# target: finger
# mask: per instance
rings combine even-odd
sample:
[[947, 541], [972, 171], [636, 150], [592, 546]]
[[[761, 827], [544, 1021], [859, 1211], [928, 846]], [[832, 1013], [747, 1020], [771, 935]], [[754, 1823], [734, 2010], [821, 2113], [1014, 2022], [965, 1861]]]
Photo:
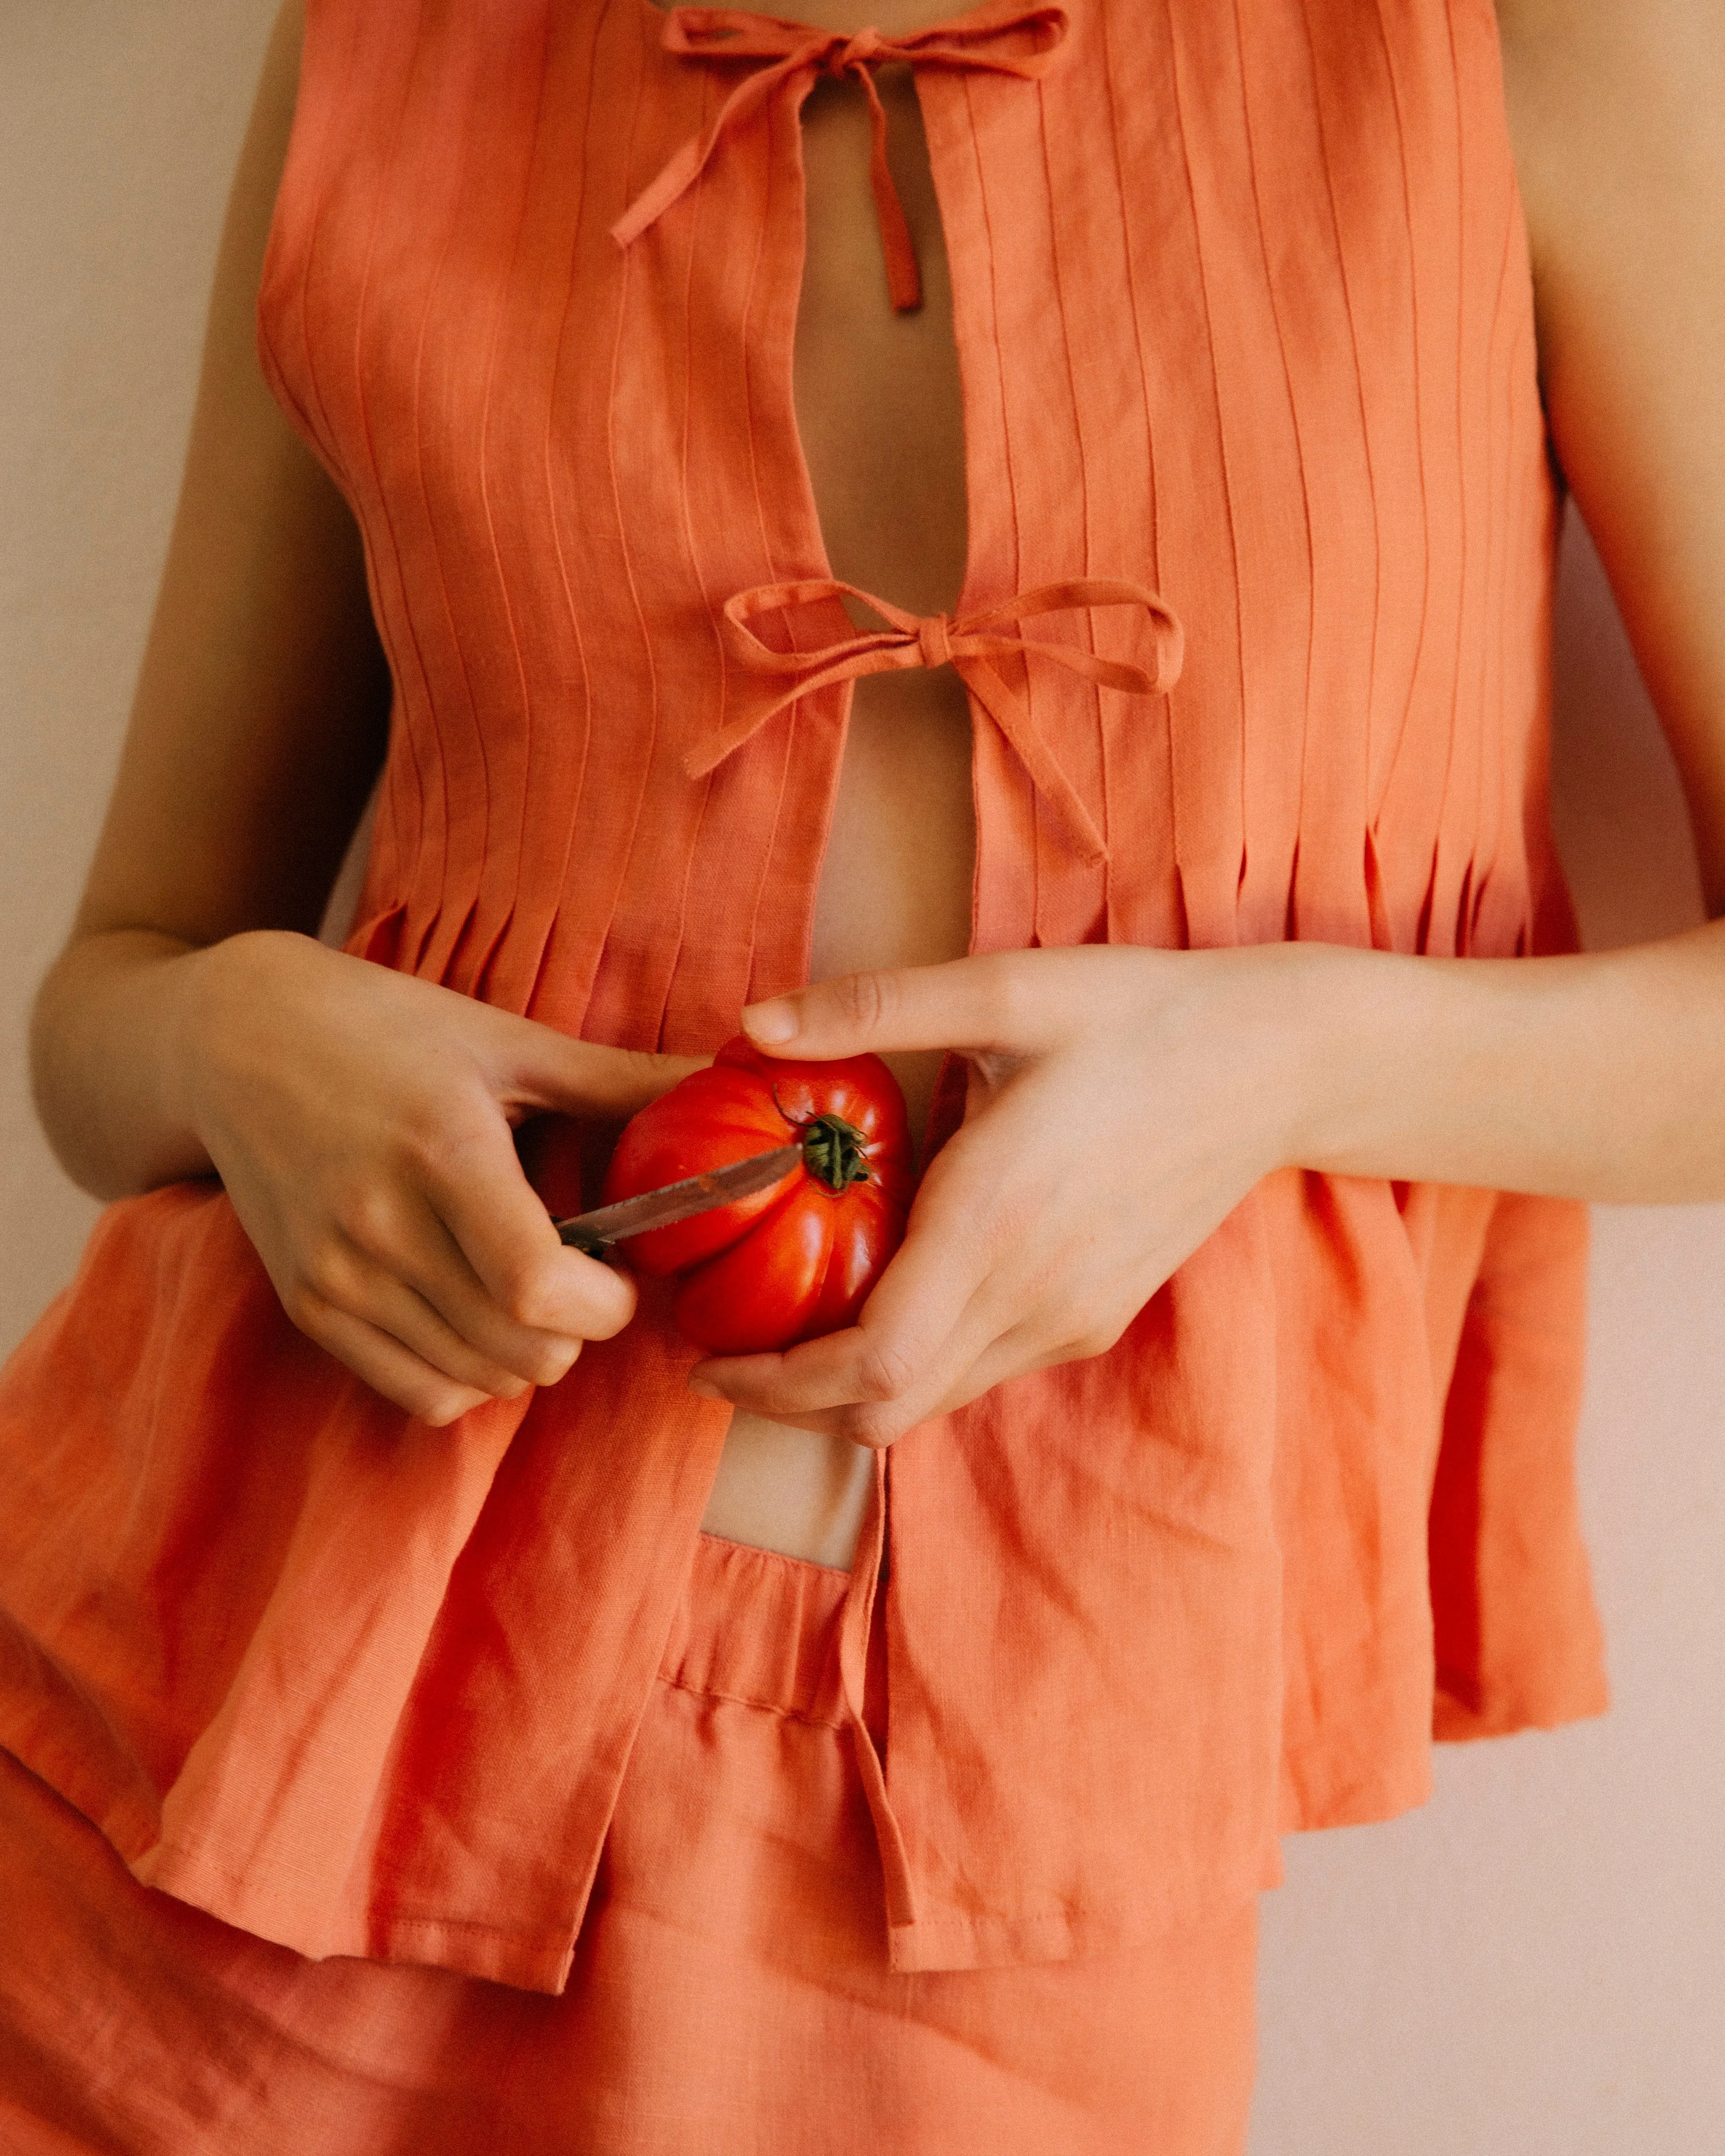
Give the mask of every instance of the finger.
[[937, 1368], [924, 1373], [923, 1383], [909, 1391], [882, 1400], [845, 1400], [824, 1408], [809, 1404], [834, 1389], [811, 1387], [764, 1366], [782, 1358], [750, 1358], [719, 1366], [699, 1365], [690, 1378], [691, 1389], [705, 1397], [726, 1399], [737, 1407], [784, 1424], [876, 1449], [886, 1446], [939, 1410], [942, 1399], [961, 1383], [963, 1371]]
[[441, 1312], [407, 1282], [356, 1255], [353, 1274], [339, 1295], [327, 1297], [337, 1306], [391, 1337], [421, 1360], [457, 1383], [496, 1398], [517, 1398], [533, 1383], [553, 1383], [565, 1373], [579, 1352], [579, 1341], [551, 1335], [556, 1351], [541, 1359], [544, 1376], [520, 1370], [451, 1324]]
[[618, 1048], [577, 1040], [552, 1027], [498, 1011], [501, 1052], [496, 1091], [506, 1106], [604, 1119], [626, 1119], [711, 1060], [711, 1057], [675, 1056]]
[[[387, 1266], [468, 1348], [500, 1369], [538, 1386], [556, 1383], [572, 1364], [583, 1338], [605, 1336], [583, 1332], [578, 1324], [553, 1330], [523, 1323], [511, 1315], [487, 1290], [448, 1226], [428, 1209], [411, 1248], [391, 1258]], [[627, 1275], [606, 1276], [621, 1285], [631, 1312], [635, 1291]]]
[[874, 1445], [886, 1445], [936, 1411], [998, 1331], [985, 1294], [974, 1294], [954, 1325], [925, 1344], [915, 1336], [876, 1330], [870, 1301], [857, 1326], [793, 1348], [781, 1354], [712, 1359], [699, 1364], [690, 1375], [693, 1389], [776, 1420]]
[[556, 1384], [574, 1363], [583, 1336], [572, 1330], [548, 1330], [520, 1324], [493, 1301], [444, 1224], [429, 1215], [411, 1252], [373, 1266], [362, 1290], [341, 1300], [452, 1374], [503, 1397], [527, 1385]]
[[696, 1365], [688, 1379], [691, 1390], [779, 1420], [855, 1405], [863, 1397], [856, 1369], [862, 1349], [860, 1328], [852, 1327], [778, 1353], [706, 1358]]
[[562, 1245], [548, 1214], [526, 1180], [503, 1117], [485, 1103], [465, 1128], [447, 1135], [439, 1158], [427, 1166], [427, 1196], [486, 1296], [505, 1317], [520, 1326], [582, 1339], [610, 1337], [627, 1323], [634, 1308], [634, 1291], [628, 1276]]
[[898, 1399], [922, 1383], [968, 1306], [974, 1290], [952, 1265], [924, 1302], [896, 1295], [892, 1275], [912, 1247], [907, 1241], [877, 1284], [855, 1325], [775, 1353], [711, 1358], [699, 1364], [691, 1376], [697, 1383], [752, 1411], [780, 1416]]
[[933, 1417], [956, 1412], [1002, 1383], [1022, 1375], [1106, 1352], [1111, 1342], [1075, 1339], [1051, 1347], [1040, 1327], [1021, 1324], [973, 1352], [970, 1343], [954, 1342], [952, 1356], [927, 1374], [927, 1383], [900, 1399], [882, 1403], [845, 1402], [822, 1409], [803, 1404], [779, 1368], [787, 1358], [762, 1356], [701, 1365], [691, 1374], [691, 1389], [798, 1428], [879, 1449]]
[[482, 1389], [463, 1384], [367, 1321], [303, 1290], [289, 1312], [296, 1327], [377, 1392], [413, 1418], [442, 1427], [493, 1397]]
[[880, 969], [841, 976], [747, 1008], [742, 1024], [752, 1042], [771, 1054], [819, 1059], [914, 1050], [945, 1049], [974, 1051], [1025, 1048], [1040, 1043], [1048, 1034], [1048, 996], [1036, 994], [1023, 960], [1051, 954], [1004, 952], [970, 957], [931, 967]]

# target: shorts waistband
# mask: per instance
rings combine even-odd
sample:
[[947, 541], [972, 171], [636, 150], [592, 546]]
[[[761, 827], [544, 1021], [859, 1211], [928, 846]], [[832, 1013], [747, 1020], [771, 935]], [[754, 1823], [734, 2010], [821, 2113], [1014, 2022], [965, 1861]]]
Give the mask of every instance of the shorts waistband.
[[841, 1622], [850, 1583], [848, 1573], [702, 1533], [699, 1537], [661, 1665], [659, 1679], [681, 1690], [748, 1704], [803, 1721], [840, 1727], [846, 1722], [839, 1660]]

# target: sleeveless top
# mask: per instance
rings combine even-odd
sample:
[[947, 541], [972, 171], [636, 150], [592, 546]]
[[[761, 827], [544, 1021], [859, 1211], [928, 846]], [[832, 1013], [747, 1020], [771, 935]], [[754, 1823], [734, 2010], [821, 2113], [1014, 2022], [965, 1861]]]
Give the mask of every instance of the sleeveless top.
[[[799, 983], [855, 672], [959, 659], [975, 717], [976, 950], [1102, 941], [1204, 947], [1300, 937], [1407, 952], [1501, 956], [1571, 947], [1547, 823], [1548, 651], [1557, 501], [1537, 387], [1529, 270], [1507, 135], [1491, 0], [1001, 0], [898, 43], [640, 0], [310, 0], [300, 105], [261, 290], [261, 350], [275, 389], [354, 508], [397, 696], [354, 951], [602, 1042], [701, 1053], [734, 1031], [741, 1004]], [[1430, 1743], [1597, 1712], [1604, 1687], [1570, 1461], [1581, 1360], [1585, 1216], [1566, 1204], [1290, 1172], [1262, 1183], [1101, 1357], [1013, 1381], [894, 1447], [851, 1587], [842, 1671], [881, 1856], [887, 1948], [907, 1971], [1096, 1953], [1274, 1878], [1278, 1830], [1385, 1817], [1425, 1794]], [[290, 1328], [221, 1189], [193, 1183], [119, 1204], [0, 1384], [0, 1741], [99, 1825], [139, 1878], [300, 1952], [395, 1958], [559, 1989], [706, 1504], [726, 1414], [683, 1389], [691, 1359], [655, 1301], [557, 1386], [435, 1430], [409, 1422]], [[798, 108], [817, 79], [911, 62], [951, 261], [969, 490], [968, 564], [957, 617], [857, 637], [834, 596], [793, 413], [792, 352], [804, 233]], [[883, 1577], [886, 1743], [862, 1726], [865, 1646]], [[914, 298], [885, 186], [886, 304]]]

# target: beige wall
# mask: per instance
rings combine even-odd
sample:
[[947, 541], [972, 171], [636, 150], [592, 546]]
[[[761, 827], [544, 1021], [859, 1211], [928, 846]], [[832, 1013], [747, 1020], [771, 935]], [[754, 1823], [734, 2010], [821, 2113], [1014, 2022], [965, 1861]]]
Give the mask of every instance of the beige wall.
[[[1288, 1886], [1266, 1904], [1263, 2066], [1254, 2156], [1714, 2156], [1725, 2144], [1725, 1877], [1717, 1824], [1725, 1776], [1725, 1470], [1718, 1438], [1725, 1384], [1725, 1210], [1601, 1216], [1584, 1456], [1587, 1509], [1610, 1635], [1618, 1707], [1601, 1725], [1442, 1757], [1435, 1802], [1413, 1820], [1293, 1845]], [[272, 0], [0, 0], [0, 1348], [13, 1342], [73, 1265], [94, 1209], [61, 1179], [32, 1126], [23, 1075], [23, 1008], [69, 916], [105, 788], [170, 517], [225, 176], [236, 149]], [[1563, 830], [1593, 936], [1624, 941], [1687, 918], [1694, 890], [1671, 780], [1584, 541], [1567, 553], [1563, 632]]]
[[223, 197], [273, 8], [270, 0], [0, 0], [0, 1348], [8, 1347], [74, 1264], [95, 1209], [63, 1182], [34, 1132], [22, 1075], [24, 1004], [65, 931], [107, 789], [172, 516]]

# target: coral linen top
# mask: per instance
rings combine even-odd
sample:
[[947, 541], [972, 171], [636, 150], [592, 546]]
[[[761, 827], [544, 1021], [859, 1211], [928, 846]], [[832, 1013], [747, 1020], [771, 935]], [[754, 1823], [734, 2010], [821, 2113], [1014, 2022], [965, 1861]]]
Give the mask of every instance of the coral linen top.
[[[1556, 510], [1491, 0], [1003, 0], [896, 43], [639, 0], [311, 0], [299, 111], [261, 292], [262, 352], [275, 388], [354, 507], [397, 696], [355, 951], [600, 1042], [700, 1053], [734, 1031], [741, 1004], [800, 983], [851, 688], [865, 665], [961, 662], [975, 719], [976, 950], [1103, 941], [1206, 947], [1298, 937], [1409, 952], [1502, 956], [1563, 947], [1571, 931], [1546, 826], [1548, 652]], [[1564, 1204], [1288, 1172], [1259, 1186], [1101, 1357], [1019, 1378], [900, 1442], [853, 1582], [843, 1659], [898, 1969], [960, 1969], [1098, 1952], [1273, 1877], [1279, 1829], [1385, 1817], [1425, 1794], [1430, 1742], [1595, 1712], [1603, 1681], [1570, 1469], [1582, 1344], [1584, 1216]], [[716, 1470], [726, 1411], [685, 1392], [691, 1359], [655, 1303], [555, 1387], [431, 1430], [394, 1410], [290, 1328], [220, 1188], [193, 1183], [117, 1204], [0, 1385], [0, 1741], [100, 1826], [139, 1878], [297, 1950], [427, 1962], [545, 1991], [559, 1989]], [[816, 80], [901, 59], [914, 69], [951, 263], [969, 494], [968, 566], [957, 617], [857, 637], [834, 595], [793, 413], [792, 352], [804, 230], [798, 109]], [[886, 1741], [861, 1724], [863, 1647], [883, 1571]], [[884, 305], [916, 296], [883, 182]]]

